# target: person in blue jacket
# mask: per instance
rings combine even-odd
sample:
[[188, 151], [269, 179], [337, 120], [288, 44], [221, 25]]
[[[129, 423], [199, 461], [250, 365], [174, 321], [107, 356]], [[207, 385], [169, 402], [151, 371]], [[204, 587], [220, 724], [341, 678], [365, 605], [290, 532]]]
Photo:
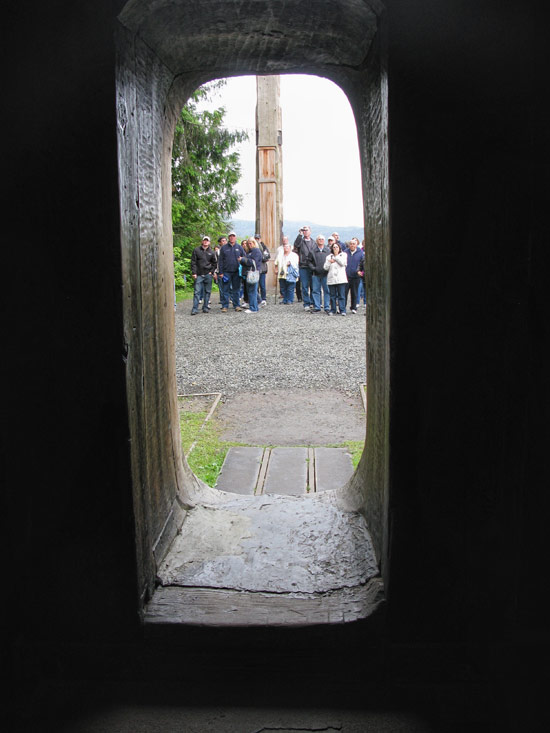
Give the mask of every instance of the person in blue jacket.
[[231, 231], [228, 235], [228, 242], [221, 247], [218, 262], [218, 283], [220, 287], [222, 311], [227, 313], [230, 299], [235, 311], [241, 311], [242, 309], [239, 304], [240, 285], [239, 266], [239, 258], [245, 255], [243, 248], [236, 241], [236, 233]]
[[361, 265], [364, 254], [359, 245], [359, 240], [355, 237], [350, 240], [347, 251], [347, 260], [346, 273], [348, 281], [346, 287], [346, 303], [348, 298], [348, 294], [351, 293], [350, 304], [351, 313], [357, 313], [358, 301], [359, 285], [361, 281]]

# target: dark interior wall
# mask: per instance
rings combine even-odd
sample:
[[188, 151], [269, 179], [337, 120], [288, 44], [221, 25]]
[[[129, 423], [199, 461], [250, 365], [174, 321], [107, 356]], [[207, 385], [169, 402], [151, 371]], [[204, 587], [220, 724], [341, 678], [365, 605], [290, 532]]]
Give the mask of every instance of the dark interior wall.
[[474, 638], [520, 627], [546, 625], [548, 607], [540, 601], [544, 574], [540, 543], [548, 513], [548, 468], [541, 456], [548, 441], [548, 398], [541, 351], [548, 329], [542, 317], [548, 256], [542, 244], [547, 227], [539, 195], [547, 180], [547, 145], [542, 141], [538, 80], [541, 47], [536, 35], [537, 19], [531, 3], [411, 1], [389, 3], [390, 187], [392, 244], [391, 503], [392, 547], [391, 606], [395, 629], [408, 636]]
[[115, 68], [113, 2], [80, 2], [10, 7], [13, 38], [4, 104], [3, 158], [7, 231], [4, 264], [4, 292], [9, 309], [6, 409], [4, 416], [9, 553], [5, 555], [9, 574], [17, 574], [9, 636], [27, 642], [43, 638], [91, 639], [110, 637], [136, 623], [133, 533], [121, 320], [121, 283], [114, 90]]
[[[530, 15], [531, 3], [438, 3], [433, 0], [392, 0], [389, 4], [389, 92], [392, 261], [391, 486], [390, 544], [391, 558], [390, 607], [393, 639], [474, 639], [479, 631], [542, 627], [548, 616], [542, 598], [546, 577], [548, 400], [543, 355], [547, 327], [542, 311], [548, 268], [544, 206], [548, 180], [547, 125], [539, 99], [543, 48]], [[32, 15], [24, 5], [9, 10], [17, 36], [3, 105], [9, 128], [4, 137], [9, 228], [5, 246], [6, 300], [10, 304], [4, 446], [9, 578], [14, 578], [7, 648], [38, 674], [48, 673], [20, 652], [37, 649], [39, 640], [99, 642], [132, 638], [137, 629], [133, 523], [123, 364], [116, 146], [113, 23], [119, 8], [115, 2], [67, 2], [39, 5]]]

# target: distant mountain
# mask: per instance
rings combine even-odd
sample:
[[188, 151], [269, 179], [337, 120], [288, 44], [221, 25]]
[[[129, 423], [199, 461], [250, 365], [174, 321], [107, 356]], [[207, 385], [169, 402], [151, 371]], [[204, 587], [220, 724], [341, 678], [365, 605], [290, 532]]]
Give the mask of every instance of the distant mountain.
[[[285, 220], [283, 228], [284, 233], [288, 236], [292, 244], [298, 233], [300, 228], [306, 224], [310, 226], [313, 238], [320, 234], [324, 234], [327, 238], [332, 232], [337, 231], [340, 237], [341, 241], [349, 241], [353, 236], [358, 237], [360, 241], [364, 238], [364, 230], [362, 226], [336, 226], [332, 224], [326, 225], [319, 224], [306, 220], [297, 221]], [[233, 219], [232, 226], [237, 235], [238, 240], [254, 235], [255, 231], [255, 222], [251, 220]]]

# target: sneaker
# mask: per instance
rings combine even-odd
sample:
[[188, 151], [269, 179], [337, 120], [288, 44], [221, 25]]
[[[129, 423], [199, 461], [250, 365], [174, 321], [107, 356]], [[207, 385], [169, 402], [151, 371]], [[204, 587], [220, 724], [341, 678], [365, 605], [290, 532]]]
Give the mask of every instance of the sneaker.
[[207, 309], [203, 309], [203, 311], [201, 311], [205, 314], [208, 314], [210, 310], [208, 307]]
[[265, 300], [263, 300], [260, 302], [260, 306], [265, 306], [267, 304]]
[[329, 311], [328, 313], [327, 311], [327, 315], [329, 316], [333, 316], [334, 315], [333, 313]]
[[348, 315], [345, 313], [347, 312], [343, 312], [339, 315], [344, 316]]
[[249, 309], [245, 309], [247, 310], [244, 310], [244, 312], [249, 314], [254, 312]]
[[351, 313], [356, 314], [357, 312], [357, 310], [353, 309], [351, 309]]
[[243, 301], [241, 305], [242, 305], [243, 308], [247, 308], [249, 307], [249, 303]]
[[222, 307], [221, 310], [222, 313], [227, 313], [228, 311], [229, 310], [225, 307]]
[[196, 315], [197, 313], [197, 311], [196, 310], [192, 310], [191, 313], [191, 315]]
[[310, 307], [309, 306], [305, 306], [303, 307], [304, 311], [310, 311]]
[[241, 307], [237, 306], [234, 310], [237, 312], [239, 312], [243, 310]]

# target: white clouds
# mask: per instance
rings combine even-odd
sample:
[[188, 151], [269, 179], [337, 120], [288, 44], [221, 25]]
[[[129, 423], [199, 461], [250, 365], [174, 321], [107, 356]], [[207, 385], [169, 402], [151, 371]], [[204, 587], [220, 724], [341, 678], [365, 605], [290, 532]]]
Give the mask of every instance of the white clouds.
[[[362, 225], [363, 217], [360, 168], [355, 120], [348, 101], [342, 90], [330, 81], [315, 76], [295, 75], [282, 75], [281, 80], [281, 102], [283, 127], [283, 205], [285, 219], [301, 219], [319, 222], [337, 222], [339, 226]], [[236, 218], [255, 219], [255, 128], [256, 82], [254, 76], [230, 78], [214, 101], [225, 106], [227, 127], [246, 128], [250, 134], [250, 141], [240, 146], [241, 161], [243, 176], [238, 188], [243, 197], [243, 205]]]

